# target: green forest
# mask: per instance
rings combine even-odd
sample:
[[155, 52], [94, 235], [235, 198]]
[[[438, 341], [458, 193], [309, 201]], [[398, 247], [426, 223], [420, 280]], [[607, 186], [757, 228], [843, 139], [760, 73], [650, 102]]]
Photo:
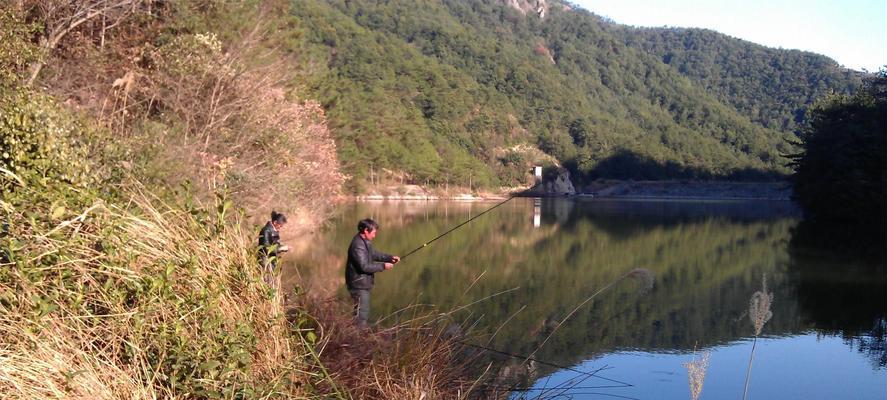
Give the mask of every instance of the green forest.
[[703, 29], [648, 29], [623, 26], [566, 3], [552, 2], [544, 18], [487, 0], [385, 1], [306, 0], [292, 6], [294, 40], [289, 44], [300, 59], [300, 86], [323, 104], [337, 140], [339, 156], [354, 192], [381, 175], [419, 184], [474, 184], [486, 187], [524, 184], [530, 165], [558, 165], [568, 168], [578, 182], [600, 179], [706, 179], [759, 180], [780, 179], [790, 172], [785, 155], [795, 152], [796, 132], [802, 127], [808, 105], [826, 93], [851, 93], [861, 86], [864, 73], [844, 69], [826, 56], [792, 50], [772, 49]]
[[[875, 76], [865, 81], [863, 88], [851, 96], [831, 95], [817, 100], [811, 108], [808, 124], [799, 136], [802, 151], [791, 156], [795, 172], [793, 179], [796, 199], [810, 218], [818, 222], [837, 223], [847, 230], [881, 231], [875, 236], [883, 238], [887, 227], [887, 70], [882, 70]], [[857, 229], [846, 229], [848, 225]]]

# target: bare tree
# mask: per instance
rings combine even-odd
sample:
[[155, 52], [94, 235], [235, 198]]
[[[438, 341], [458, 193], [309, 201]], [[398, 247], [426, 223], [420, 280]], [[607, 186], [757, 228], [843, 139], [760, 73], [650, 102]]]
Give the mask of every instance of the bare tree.
[[[116, 26], [130, 15], [136, 12], [145, 4], [149, 4], [154, 0], [25, 0], [16, 5], [23, 11], [38, 18], [44, 25], [43, 33], [39, 40], [39, 45], [49, 54], [55, 49], [66, 35], [85, 23], [100, 17], [102, 21], [102, 38], [106, 31]], [[26, 85], [30, 86], [37, 77], [45, 64], [45, 59], [31, 63], [29, 78]]]

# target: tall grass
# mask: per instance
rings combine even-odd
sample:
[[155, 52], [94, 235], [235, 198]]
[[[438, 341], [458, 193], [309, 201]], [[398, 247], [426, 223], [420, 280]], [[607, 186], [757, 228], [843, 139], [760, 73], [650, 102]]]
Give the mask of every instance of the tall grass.
[[51, 226], [28, 223], [23, 213], [11, 213], [12, 239], [3, 241], [3, 256], [0, 273], [0, 397], [22, 399], [79, 398], [255, 398], [306, 396], [311, 376], [299, 370], [310, 351], [290, 333], [280, 299], [261, 282], [250, 239], [236, 224], [224, 223], [224, 215], [172, 207], [137, 193], [125, 209], [99, 201], [80, 214]]
[[[321, 299], [306, 295], [296, 299], [289, 310], [303, 310], [322, 332], [318, 340], [319, 359], [337, 384], [346, 389], [352, 398], [421, 399], [457, 399], [482, 397], [482, 393], [476, 390], [482, 377], [474, 376], [476, 369], [472, 364], [476, 359], [467, 354], [459, 340], [468, 329], [451, 325], [447, 313], [441, 314], [420, 306], [408, 307], [393, 317], [399, 319], [385, 327], [377, 326], [362, 328], [355, 325], [350, 315], [350, 308], [334, 298]], [[325, 387], [326, 392], [334, 394], [337, 388]]]

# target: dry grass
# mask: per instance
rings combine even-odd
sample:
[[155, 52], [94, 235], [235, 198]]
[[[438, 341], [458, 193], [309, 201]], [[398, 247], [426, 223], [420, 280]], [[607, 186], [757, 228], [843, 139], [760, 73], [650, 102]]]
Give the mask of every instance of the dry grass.
[[[131, 148], [132, 158], [150, 174], [172, 188], [189, 181], [193, 191], [206, 201], [212, 198], [218, 188], [224, 187], [232, 199], [247, 211], [251, 223], [263, 222], [272, 209], [289, 214], [302, 225], [317, 226], [339, 198], [345, 177], [339, 171], [336, 146], [319, 103], [302, 98], [292, 87], [293, 73], [290, 57], [277, 50], [280, 31], [289, 2], [278, 0], [256, 2], [229, 2], [204, 9], [197, 3], [153, 3], [152, 17], [127, 18], [108, 34], [84, 27], [65, 38], [40, 82], [66, 103], [96, 117], [102, 125], [114, 132], [119, 144]], [[172, 40], [160, 39], [163, 34], [184, 28], [176, 25], [182, 9], [191, 9], [186, 11], [208, 21], [206, 32], [177, 32]]]
[[[469, 375], [468, 360], [461, 357], [462, 346], [453, 335], [452, 327], [448, 333], [444, 318], [429, 312], [418, 312], [392, 327], [387, 328], [373, 327], [361, 329], [355, 325], [346, 306], [337, 300], [301, 299], [305, 303], [298, 305], [299, 310], [307, 308], [315, 324], [324, 328], [318, 346], [319, 358], [337, 384], [347, 389], [352, 398], [419, 399], [457, 399], [468, 398], [476, 387], [478, 379]], [[325, 391], [334, 392], [336, 388], [326, 387]]]
[[[266, 216], [273, 208], [315, 222], [330, 210], [331, 199], [338, 197], [345, 177], [340, 174], [335, 143], [327, 126], [324, 111], [317, 102], [295, 98], [285, 89], [291, 73], [286, 61], [262, 47], [268, 20], [266, 13], [261, 11], [255, 16], [257, 23], [236, 43], [222, 43], [211, 34], [190, 35], [155, 51], [156, 67], [142, 71], [141, 89], [132, 93], [138, 99], [151, 99], [156, 106], [168, 110], [184, 123], [181, 132], [164, 138], [167, 144], [166, 156], [189, 167], [184, 171], [194, 171], [186, 177], [211, 191], [222, 186], [252, 215]], [[201, 57], [191, 58], [195, 45]], [[179, 69], [169, 65], [185, 65]]]
[[22, 246], [9, 246], [11, 262], [0, 265], [0, 334], [4, 339], [0, 347], [0, 398], [26, 399], [71, 398], [262, 398], [278, 396], [305, 396], [298, 384], [308, 376], [297, 369], [307, 350], [290, 336], [281, 303], [260, 281], [249, 237], [227, 223], [207, 224], [186, 211], [174, 209], [138, 196], [127, 210], [99, 203], [78, 217], [65, 222], [48, 231], [12, 232]]

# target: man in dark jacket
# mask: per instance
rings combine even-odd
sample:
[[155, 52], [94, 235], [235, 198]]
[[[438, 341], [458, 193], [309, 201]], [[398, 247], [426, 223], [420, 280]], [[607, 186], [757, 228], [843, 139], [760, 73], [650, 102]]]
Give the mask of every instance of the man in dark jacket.
[[373, 248], [371, 241], [375, 238], [379, 228], [378, 224], [373, 219], [363, 219], [358, 224], [358, 232], [353, 238], [349, 247], [345, 275], [346, 285], [354, 303], [356, 321], [359, 326], [366, 326], [369, 317], [370, 291], [374, 284], [374, 273], [392, 269], [401, 258], [377, 251]]

